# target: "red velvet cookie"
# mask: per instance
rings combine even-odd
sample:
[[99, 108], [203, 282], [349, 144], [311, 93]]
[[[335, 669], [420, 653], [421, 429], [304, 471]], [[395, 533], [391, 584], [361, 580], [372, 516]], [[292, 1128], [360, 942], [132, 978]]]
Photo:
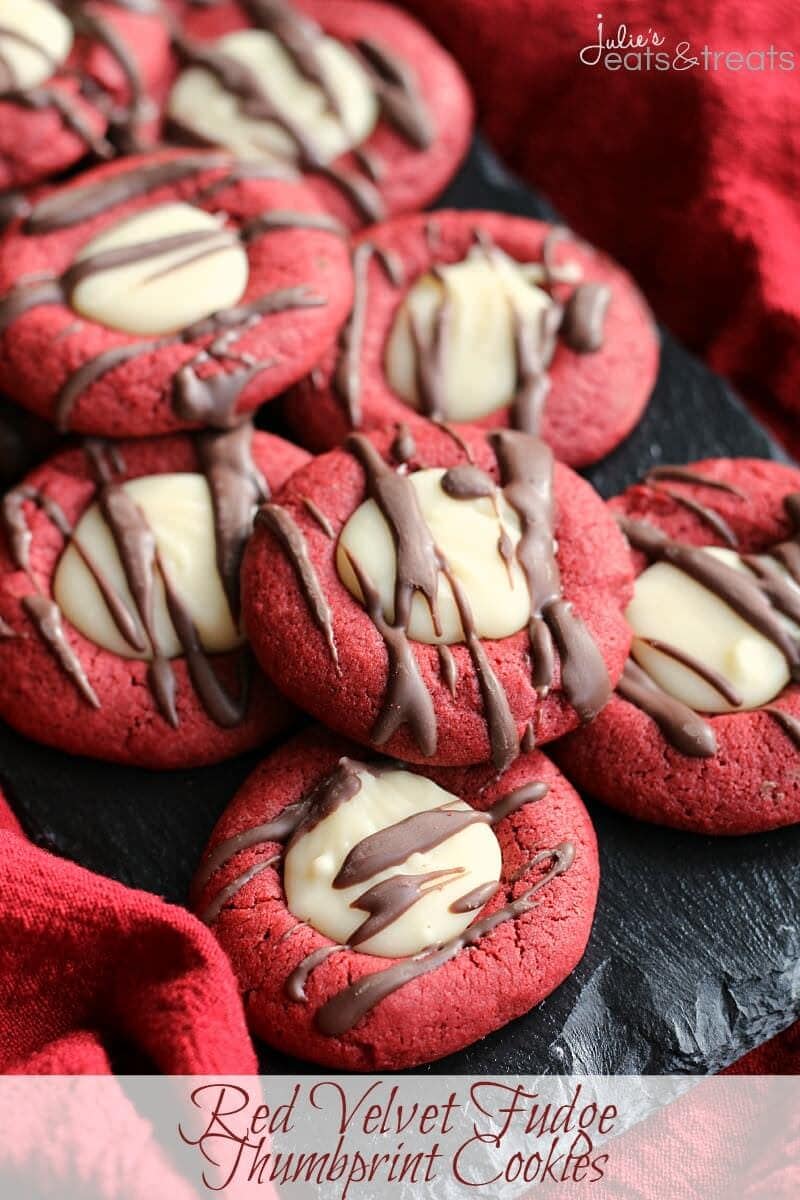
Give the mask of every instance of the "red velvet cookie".
[[170, 64], [169, 28], [157, 0], [16, 0], [18, 15], [10, 9], [0, 22], [0, 53], [3, 63], [0, 103], [0, 190], [23, 186], [61, 172], [88, 154], [103, 159], [138, 151], [154, 143], [160, 104]]
[[334, 339], [351, 303], [352, 288], [349, 254], [338, 225], [300, 183], [251, 164], [238, 164], [217, 152], [167, 151], [102, 167], [36, 201], [26, 218], [13, 224], [0, 243], [0, 384], [12, 399], [65, 429], [107, 436], [152, 434], [211, 425], [223, 427], [277, 394], [309, 369]]
[[[414, 769], [414, 775], [431, 781], [464, 804], [442, 823], [441, 807], [387, 826], [387, 817], [365, 827], [378, 833], [356, 843], [333, 882], [332, 897], [348, 878], [366, 890], [351, 908], [368, 913], [370, 930], [387, 929], [448, 877], [451, 887], [439, 903], [465, 915], [460, 932], [414, 957], [393, 957], [366, 951], [366, 920], [342, 945], [290, 911], [286, 887], [292, 853], [320, 821], [333, 814], [350, 823], [352, 804], [367, 803], [363, 780], [393, 778], [411, 769], [387, 760], [353, 761], [358, 749], [317, 728], [298, 737], [268, 758], [250, 777], [216, 827], [195, 881], [195, 911], [212, 926], [234, 966], [252, 1031], [279, 1049], [338, 1069], [377, 1070], [411, 1067], [459, 1050], [533, 1008], [566, 978], [584, 953], [596, 902], [599, 872], [595, 832], [579, 797], [542, 753], [524, 754], [500, 777], [489, 766], [449, 771]], [[472, 823], [493, 829], [499, 846], [496, 874], [481, 866], [486, 883], [465, 893], [456, 859], [464, 848], [442, 846], [455, 832]], [[412, 859], [414, 874], [405, 874], [406, 855], [435, 847], [456, 857], [450, 870], [422, 872], [419, 858]], [[375, 885], [374, 878], [390, 860], [397, 873]], [[331, 846], [334, 871], [343, 859]], [[434, 908], [430, 920], [442, 919]]]
[[[410, 433], [354, 435], [345, 447], [322, 456], [297, 473], [272, 503], [261, 508], [243, 566], [243, 613], [250, 642], [263, 668], [296, 703], [339, 732], [407, 760], [457, 766], [491, 759], [500, 770], [520, 749], [550, 741], [597, 714], [624, 665], [630, 639], [621, 611], [629, 599], [632, 575], [629, 553], [609, 513], [590, 485], [556, 462], [542, 441], [514, 431], [456, 434], [430, 424]], [[347, 539], [368, 511], [378, 522], [384, 541], [355, 552]], [[438, 620], [450, 645], [436, 645], [428, 630]], [[435, 515], [424, 515], [417, 489], [424, 487]], [[448, 526], [434, 535], [429, 523], [440, 512]], [[393, 583], [390, 575], [399, 542], [401, 562]], [[349, 572], [350, 588], [339, 572]]]
[[[224, 144], [244, 158], [274, 152], [296, 161], [326, 208], [352, 228], [425, 206], [435, 198], [455, 172], [467, 148], [472, 128], [472, 100], [462, 75], [450, 55], [413, 19], [389, 5], [348, 0], [246, 0], [187, 8], [177, 43], [182, 73], [167, 102], [166, 130], [169, 137], [192, 144]], [[223, 39], [246, 29], [276, 39], [281, 53], [278, 61], [254, 39], [256, 48]], [[277, 144], [252, 124], [239, 138], [233, 125], [243, 114], [251, 121], [270, 120], [281, 128]], [[200, 68], [214, 87], [214, 92], [195, 91]], [[304, 82], [303, 94], [286, 94], [291, 80]], [[193, 72], [190, 88], [185, 81], [188, 70]]]
[[[339, 343], [294, 390], [287, 404], [288, 418], [303, 443], [317, 451], [337, 445], [351, 428], [371, 430], [402, 419], [413, 426], [424, 417], [487, 428], [514, 427], [542, 434], [559, 460], [576, 467], [592, 463], [612, 450], [635, 426], [648, 400], [658, 369], [658, 337], [649, 308], [627, 273], [607, 257], [559, 227], [498, 213], [444, 211], [398, 219], [361, 234], [355, 252], [356, 292], [353, 313]], [[413, 325], [402, 333], [421, 281], [440, 281], [428, 329]], [[488, 321], [497, 325], [493, 342], [485, 343]], [[526, 276], [514, 269], [522, 263], [529, 269]]]
[[[671, 564], [712, 592], [758, 631], [764, 632], [784, 663], [789, 682], [770, 701], [736, 712], [739, 682], [710, 668], [703, 655], [687, 660], [696, 677], [728, 692], [732, 711], [699, 711], [678, 700], [632, 658], [614, 696], [594, 722], [552, 747], [555, 759], [577, 787], [635, 818], [708, 834], [743, 834], [767, 830], [800, 821], [800, 697], [797, 636], [779, 620], [786, 609], [800, 617], [797, 529], [800, 470], [770, 461], [715, 459], [676, 469], [663, 468], [609, 503], [611, 511], [623, 521], [632, 543], [637, 576], [653, 561]], [[699, 546], [723, 547], [744, 556], [751, 569], [732, 578], [690, 550]], [[676, 658], [665, 606], [661, 657]], [[775, 575], [780, 564], [789, 572]]]
[[[18, 731], [69, 752], [156, 768], [202, 765], [232, 756], [284, 730], [292, 720], [291, 708], [259, 673], [236, 631], [239, 602], [239, 560], [257, 502], [308, 458], [303, 452], [273, 435], [255, 433], [246, 424], [233, 432], [118, 443], [90, 442], [58, 454], [28, 475], [3, 501], [4, 535], [0, 544], [0, 714]], [[196, 595], [186, 585], [193, 577], [198, 585]], [[154, 643], [159, 653], [145, 660]]]

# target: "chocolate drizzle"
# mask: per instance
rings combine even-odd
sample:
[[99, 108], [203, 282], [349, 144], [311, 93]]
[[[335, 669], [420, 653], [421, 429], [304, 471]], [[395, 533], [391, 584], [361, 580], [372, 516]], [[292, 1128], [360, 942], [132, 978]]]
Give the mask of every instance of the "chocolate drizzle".
[[[62, 384], [55, 402], [55, 420], [60, 431], [68, 430], [73, 407], [86, 390], [114, 369], [135, 358], [170, 346], [212, 339], [178, 369], [173, 379], [173, 409], [179, 418], [223, 429], [231, 424], [241, 394], [255, 376], [273, 364], [246, 359], [239, 370], [200, 375], [197, 368], [209, 362], [236, 358], [232, 348], [246, 332], [264, 316], [288, 310], [321, 306], [327, 302], [303, 285], [273, 290], [246, 303], [224, 309], [190, 325], [174, 335], [115, 346], [82, 363]], [[178, 234], [98, 253], [74, 262], [60, 277], [36, 276], [20, 283], [0, 301], [0, 334], [29, 310], [44, 305], [57, 304], [70, 305], [74, 289], [89, 276], [182, 249], [197, 251], [190, 258], [211, 257], [238, 244], [234, 230], [222, 228]], [[268, 213], [246, 231], [248, 240], [268, 230]], [[184, 258], [150, 277], [155, 278], [175, 271], [191, 259]], [[95, 193], [86, 199], [90, 207], [99, 202]], [[162, 176], [154, 172], [154, 177], [163, 182]], [[290, 214], [280, 214], [284, 222]]]
[[769, 704], [760, 710], [768, 715], [775, 720], [789, 737], [797, 749], [800, 749], [800, 720], [793, 715]]
[[476, 887], [452, 902], [449, 907], [449, 911], [456, 914], [478, 911], [484, 907], [497, 891], [498, 885], [494, 880]]
[[724, 676], [685, 651], [654, 638], [642, 638], [641, 641], [659, 653], [685, 666], [721, 695], [732, 706], [739, 707], [744, 703], [742, 698]]
[[517, 513], [522, 529], [522, 536], [516, 548], [516, 556], [527, 582], [530, 594], [532, 616], [529, 633], [534, 667], [534, 682], [541, 694], [547, 694], [552, 684], [554, 666], [553, 641], [558, 649], [561, 661], [561, 683], [567, 698], [584, 722], [593, 719], [607, 701], [611, 691], [607, 671], [600, 652], [585, 625], [563, 598], [554, 543], [553, 456], [546, 444], [537, 438], [515, 431], [499, 431], [491, 436], [500, 469], [505, 499]]
[[86, 675], [80, 660], [68, 641], [64, 631], [59, 608], [55, 602], [38, 593], [23, 596], [21, 604], [40, 635], [59, 663], [65, 673], [72, 681], [80, 693], [94, 709], [100, 709], [100, 702]]
[[351, 902], [351, 907], [364, 911], [369, 915], [349, 938], [347, 945], [351, 949], [362, 944], [388, 927], [413, 907], [420, 899], [451, 882], [453, 877], [464, 873], [464, 868], [449, 868], [418, 874], [398, 874], [376, 883]]
[[473, 824], [491, 824], [489, 814], [473, 809], [454, 809], [442, 807], [421, 811], [365, 837], [350, 850], [332, 884], [334, 889], [345, 889], [364, 882], [386, 870], [402, 863], [413, 854], [429, 851]]
[[26, 234], [38, 236], [51, 233], [83, 223], [119, 205], [206, 171], [230, 165], [230, 157], [220, 152], [197, 155], [186, 155], [120, 171], [108, 178], [58, 190], [38, 201], [29, 213], [23, 227]]
[[427, 150], [434, 142], [435, 132], [431, 116], [419, 92], [414, 75], [404, 62], [385, 47], [371, 39], [363, 38], [356, 41], [356, 48], [368, 72], [383, 115], [396, 130], [416, 149]]
[[572, 350], [579, 353], [597, 352], [603, 347], [605, 317], [611, 300], [611, 291], [608, 286], [597, 282], [586, 282], [576, 286], [565, 305], [560, 330], [561, 335], [566, 345]]
[[629, 658], [617, 687], [619, 694], [651, 717], [659, 727], [670, 745], [688, 757], [713, 757], [717, 751], [716, 737], [712, 727], [687, 705], [671, 696], [656, 684], [646, 672]]
[[287, 978], [284, 987], [285, 992], [288, 999], [295, 1002], [305, 1002], [307, 998], [305, 988], [312, 972], [323, 962], [333, 954], [346, 948], [345, 947], [334, 944], [321, 946], [301, 960]]
[[302, 502], [304, 507], [308, 512], [316, 523], [323, 531], [327, 538], [334, 539], [336, 535], [335, 530], [330, 520], [315, 502], [309, 497], [303, 495]]
[[394, 624], [407, 628], [411, 612], [411, 604], [415, 593], [420, 592], [428, 602], [434, 629], [438, 635], [441, 631], [437, 607], [438, 575], [437, 550], [420, 508], [416, 493], [407, 476], [396, 473], [385, 462], [371, 442], [361, 435], [350, 435], [345, 446], [358, 459], [365, 473], [368, 496], [374, 500], [389, 525], [395, 544], [397, 563], [394, 600]]
[[530, 803], [537, 803], [546, 796], [549, 791], [549, 785], [542, 782], [532, 782], [523, 785], [511, 791], [496, 801], [489, 811], [492, 825], [496, 825], [502, 820], [512, 815]]
[[406, 463], [413, 458], [416, 452], [416, 444], [412, 434], [407, 424], [401, 423], [396, 426], [396, 433], [391, 448], [391, 453], [394, 459], [400, 464]]
[[281, 856], [275, 856], [262, 862], [254, 864], [220, 891], [214, 899], [200, 915], [200, 919], [207, 925], [212, 925], [216, 920], [227, 903], [252, 879], [262, 871], [278, 862]]
[[403, 725], [407, 725], [416, 744], [426, 757], [431, 757], [436, 751], [438, 736], [436, 716], [432, 698], [423, 679], [405, 629], [401, 626], [389, 624], [384, 617], [380, 595], [358, 562], [348, 553], [348, 558], [362, 594], [366, 611], [384, 641], [388, 658], [388, 677], [382, 707], [371, 733], [371, 739], [379, 746], [384, 745]]
[[437, 653], [439, 661], [441, 676], [452, 697], [455, 698], [458, 678], [458, 670], [456, 660], [449, 646], [443, 643], [437, 644]]
[[317, 626], [323, 635], [335, 665], [339, 669], [338, 649], [336, 643], [331, 610], [310, 558], [305, 537], [288, 510], [276, 504], [266, 504], [259, 510], [255, 523], [264, 527], [279, 541], [293, 567], [306, 602]]
[[432, 421], [445, 418], [446, 368], [450, 332], [453, 314], [453, 307], [447, 292], [446, 280], [440, 268], [434, 267], [431, 274], [439, 281], [441, 296], [435, 312], [429, 341], [425, 338], [418, 320], [413, 311], [409, 311], [410, 332], [415, 354], [415, 372], [416, 388], [421, 409]]
[[496, 491], [494, 482], [491, 477], [474, 465], [468, 464], [461, 464], [447, 470], [441, 480], [441, 489], [449, 496], [454, 499], [465, 500], [494, 497]]
[[349, 1031], [382, 1000], [402, 986], [429, 973], [454, 958], [464, 949], [475, 945], [503, 922], [523, 916], [535, 906], [535, 896], [555, 878], [568, 870], [574, 860], [574, 847], [568, 842], [549, 850], [540, 851], [526, 865], [526, 874], [548, 860], [553, 864], [542, 876], [507, 904], [469, 926], [465, 931], [438, 947], [431, 948], [412, 958], [398, 961], [388, 967], [364, 976], [332, 996], [316, 1013], [315, 1024], [323, 1035], [337, 1037]]
[[237, 834], [218, 844], [204, 859], [195, 877], [192, 888], [193, 895], [197, 895], [204, 889], [215, 873], [223, 867], [238, 853], [262, 844], [281, 843], [287, 841], [308, 812], [311, 796], [286, 806], [274, 819]]
[[465, 590], [453, 574], [442, 564], [445, 575], [450, 585], [459, 615], [467, 646], [479, 685], [488, 728], [492, 762], [498, 771], [504, 771], [519, 753], [519, 741], [516, 726], [506, 693], [490, 662], [482, 641], [476, 630]]
[[668, 496], [677, 504], [691, 512], [706, 524], [726, 542], [728, 546], [735, 549], [739, 543], [736, 535], [727, 521], [719, 513], [696, 500], [668, 488], [658, 488], [659, 491]]
[[697, 547], [674, 541], [652, 525], [623, 518], [619, 524], [633, 548], [642, 552], [652, 561], [666, 562], [683, 572], [724, 601], [744, 620], [778, 648], [784, 656], [793, 678], [800, 677], [800, 645], [780, 619], [759, 580], [729, 566]]
[[677, 465], [661, 465], [650, 469], [645, 477], [645, 482], [652, 482], [671, 481], [706, 487], [728, 493], [741, 499], [747, 499], [746, 494], [727, 481], [717, 479], [695, 471], [690, 468]]
[[270, 493], [267, 481], [255, 465], [252, 455], [252, 425], [246, 423], [226, 434], [198, 434], [195, 442], [202, 470], [206, 477], [212, 498], [215, 523], [216, 562], [234, 622], [238, 622], [240, 615], [240, 568], [245, 544], [252, 530], [254, 512], [259, 504], [269, 499]]
[[436, 719], [432, 699], [422, 679], [407, 634], [413, 596], [419, 591], [427, 600], [435, 634], [441, 633], [437, 602], [439, 571], [445, 575], [451, 588], [481, 691], [495, 766], [502, 770], [518, 753], [517, 731], [504, 689], [497, 678], [475, 627], [466, 594], [435, 544], [420, 509], [415, 490], [408, 477], [392, 471], [372, 444], [361, 435], [351, 435], [345, 445], [359, 460], [366, 475], [368, 495], [375, 501], [388, 523], [394, 539], [397, 559], [394, 602], [394, 624], [390, 626], [383, 616], [380, 598], [360, 566], [350, 557], [368, 613], [384, 639], [389, 657], [389, 679], [381, 713], [371, 736], [381, 746], [403, 723], [407, 723], [422, 753], [430, 756], [436, 749]]
[[371, 261], [376, 259], [389, 281], [399, 287], [403, 281], [402, 268], [393, 255], [369, 242], [361, 242], [354, 250], [352, 260], [354, 283], [354, 299], [350, 317], [340, 332], [338, 347], [339, 351], [333, 381], [334, 390], [344, 404], [351, 428], [358, 428], [361, 423], [361, 382], [360, 361], [368, 304], [368, 278]]

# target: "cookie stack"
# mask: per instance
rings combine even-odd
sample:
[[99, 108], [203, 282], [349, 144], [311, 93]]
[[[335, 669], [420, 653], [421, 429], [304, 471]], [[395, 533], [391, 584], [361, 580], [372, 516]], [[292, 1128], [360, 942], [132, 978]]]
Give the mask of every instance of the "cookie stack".
[[597, 844], [587, 811], [571, 783], [641, 818], [719, 834], [766, 828], [796, 820], [800, 645], [800, 474], [782, 464], [720, 461], [662, 471], [607, 505], [575, 471], [608, 454], [639, 421], [658, 371], [658, 339], [647, 305], [624, 270], [565, 229], [493, 212], [422, 212], [457, 169], [471, 135], [471, 99], [453, 61], [400, 11], [359, 0], [165, 3], [154, 0], [28, 0], [27, 8], [0, 0], [0, 143], [5, 229], [0, 240], [0, 386], [8, 401], [6, 479], [27, 456], [64, 442], [5, 493], [0, 561], [0, 713], [16, 730], [69, 752], [158, 769], [199, 767], [272, 743], [272, 750], [221, 819], [198, 871], [192, 903], [231, 955], [254, 1031], [280, 1048], [338, 1068], [409, 1067], [457, 1050], [532, 1008], [570, 974], [586, 947], [598, 892]]

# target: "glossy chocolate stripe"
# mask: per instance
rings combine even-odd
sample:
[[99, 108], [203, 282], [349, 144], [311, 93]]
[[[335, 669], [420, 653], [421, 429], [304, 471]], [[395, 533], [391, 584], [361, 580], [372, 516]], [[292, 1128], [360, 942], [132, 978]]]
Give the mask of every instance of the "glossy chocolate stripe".
[[276, 856], [263, 862], [256, 863], [223, 888], [200, 915], [200, 920], [210, 926], [216, 921], [225, 905], [236, 896], [241, 889], [262, 871], [278, 862], [280, 856]]
[[354, 299], [350, 317], [344, 326], [339, 337], [337, 362], [333, 378], [334, 390], [344, 404], [350, 427], [356, 430], [361, 424], [361, 356], [368, 306], [369, 268], [374, 257], [386, 276], [397, 287], [403, 282], [402, 269], [395, 257], [369, 242], [360, 242], [352, 254], [352, 263], [354, 282]]
[[515, 431], [505, 430], [494, 433], [491, 438], [500, 470], [504, 496], [519, 517], [523, 533], [516, 547], [516, 556], [526, 578], [531, 598], [532, 622], [530, 630], [532, 652], [538, 651], [538, 664], [534, 664], [534, 683], [538, 690], [545, 691], [551, 686], [553, 664], [547, 629], [557, 645], [561, 661], [562, 689], [583, 722], [593, 719], [607, 701], [611, 691], [607, 670], [599, 649], [584, 623], [563, 598], [560, 573], [554, 547], [553, 455], [541, 439]]
[[659, 653], [677, 662], [686, 667], [704, 681], [730, 704], [739, 708], [743, 703], [743, 699], [730, 682], [723, 675], [685, 651], [656, 638], [640, 638], [639, 640]]
[[404, 627], [388, 624], [383, 615], [381, 597], [359, 563], [348, 553], [348, 558], [362, 594], [366, 611], [384, 641], [388, 660], [387, 680], [381, 709], [370, 735], [376, 745], [382, 746], [404, 725], [408, 725], [409, 731], [421, 753], [428, 757], [436, 753], [438, 735], [435, 709]]
[[698, 472], [688, 467], [666, 464], [651, 468], [644, 477], [646, 483], [665, 481], [681, 482], [689, 485], [702, 486], [727, 493], [741, 499], [747, 499], [746, 494], [730, 483]]
[[257, 505], [269, 499], [270, 493], [267, 481], [253, 461], [252, 452], [253, 426], [247, 422], [230, 432], [220, 433], [205, 432], [196, 436], [195, 443], [199, 460], [211, 493], [215, 527], [216, 563], [234, 623], [238, 623], [240, 616], [240, 568], [245, 545], [252, 531], [254, 515]]
[[332, 884], [335, 889], [344, 889], [365, 882], [391, 867], [400, 865], [413, 854], [426, 852], [438, 846], [471, 825], [478, 824], [492, 824], [489, 815], [478, 810], [452, 809], [441, 807], [415, 813], [362, 839], [348, 853]]
[[476, 887], [453, 901], [449, 906], [449, 911], [455, 914], [460, 914], [478, 911], [483, 908], [494, 895], [500, 885], [495, 881], [490, 881]]
[[611, 290], [607, 285], [596, 282], [586, 282], [577, 285], [573, 290], [564, 308], [562, 320], [559, 331], [566, 345], [572, 350], [579, 353], [587, 353], [599, 351], [604, 344], [604, 325], [607, 312], [611, 299]]
[[347, 946], [351, 948], [358, 946], [389, 927], [424, 897], [451, 882], [454, 877], [464, 873], [464, 868], [456, 867], [417, 874], [397, 874], [375, 884], [351, 902], [351, 907], [366, 912], [368, 916], [348, 939]]
[[45, 643], [52, 653], [65, 673], [73, 682], [81, 694], [93, 708], [100, 709], [100, 702], [87, 677], [79, 658], [66, 638], [59, 609], [55, 602], [38, 593], [28, 595], [22, 598], [22, 606]]
[[691, 512], [706, 524], [726, 542], [728, 546], [735, 549], [739, 544], [738, 537], [723, 516], [714, 510], [692, 498], [665, 487], [660, 487], [658, 490], [669, 497], [675, 503]]
[[257, 514], [256, 524], [264, 527], [278, 540], [293, 567], [303, 596], [316, 625], [324, 637], [335, 666], [339, 667], [338, 650], [334, 633], [332, 612], [308, 552], [307, 544], [303, 533], [287, 509], [272, 503], [263, 506]]
[[36, 203], [24, 224], [24, 231], [31, 235], [44, 235], [85, 222], [119, 205], [123, 205], [148, 193], [181, 181], [206, 171], [231, 165], [230, 156], [219, 151], [203, 155], [186, 155], [121, 171], [103, 180], [60, 189]]
[[712, 758], [717, 752], [717, 743], [713, 728], [692, 709], [660, 688], [639, 665], [629, 659], [617, 686], [618, 693], [626, 700], [633, 704], [654, 720], [668, 742], [683, 754], [690, 757]]
[[428, 602], [435, 633], [440, 633], [437, 604], [438, 580], [438, 556], [431, 532], [423, 516], [415, 490], [408, 476], [399, 474], [392, 470], [369, 440], [362, 435], [352, 434], [346, 441], [345, 446], [358, 460], [365, 474], [367, 495], [375, 502], [389, 525], [394, 543], [397, 557], [394, 599], [394, 623], [406, 628], [410, 618], [412, 600], [416, 592], [421, 592]]

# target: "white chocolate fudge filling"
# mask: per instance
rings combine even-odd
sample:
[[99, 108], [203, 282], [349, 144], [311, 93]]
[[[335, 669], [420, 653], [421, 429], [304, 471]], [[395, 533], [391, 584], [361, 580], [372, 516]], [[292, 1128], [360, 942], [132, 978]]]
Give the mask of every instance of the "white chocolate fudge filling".
[[[247, 66], [278, 112], [285, 116], [311, 146], [320, 161], [329, 162], [368, 138], [377, 122], [380, 112], [367, 75], [353, 54], [333, 38], [320, 37], [315, 53], [340, 112], [332, 111], [323, 89], [305, 77], [275, 36], [260, 30], [243, 30], [226, 35], [214, 43], [214, 49]], [[295, 160], [298, 156], [296, 142], [278, 122], [247, 115], [239, 97], [227, 90], [212, 72], [199, 66], [190, 66], [179, 75], [168, 100], [168, 114], [176, 123], [212, 143], [225, 146], [242, 158]]]
[[552, 301], [545, 291], [529, 280], [532, 267], [517, 263], [496, 247], [488, 257], [481, 247], [474, 247], [463, 261], [421, 276], [410, 289], [397, 311], [385, 351], [385, 372], [391, 388], [409, 405], [418, 410], [422, 405], [418, 384], [418, 342], [432, 355], [437, 315], [444, 303], [448, 311], [441, 373], [440, 416], [457, 421], [475, 420], [511, 404], [516, 393], [518, 375], [515, 331], [517, 320], [536, 328]]
[[[506, 563], [498, 547], [504, 535], [508, 551], [515, 549], [521, 534], [519, 518], [497, 488], [492, 496], [466, 499], [452, 498], [440, 485], [446, 472], [438, 467], [415, 472], [408, 477], [435, 543], [465, 592], [479, 637], [493, 639], [507, 637], [524, 628], [530, 617], [530, 597], [525, 578], [513, 552]], [[341, 533], [337, 550], [337, 567], [341, 580], [358, 601], [364, 600], [349, 558], [353, 558], [379, 593], [384, 616], [390, 623], [394, 621], [394, 598], [397, 563], [396, 549], [390, 528], [377, 504], [371, 499], [361, 504], [348, 520]], [[438, 605], [442, 634], [436, 633], [427, 599], [418, 592], [413, 598], [407, 634], [413, 640], [431, 644], [464, 642], [464, 632], [449, 581], [439, 572]]]
[[[774, 699], [790, 681], [789, 669], [781, 651], [712, 592], [673, 565], [658, 562], [645, 570], [636, 580], [634, 597], [625, 614], [634, 634], [631, 654], [663, 690], [699, 712], [721, 713], [754, 709]], [[642, 640], [655, 638], [723, 677], [743, 703], [734, 705], [694, 671]], [[720, 548], [708, 548], [706, 552], [734, 569], [750, 573], [736, 552]], [[771, 559], [760, 560], [778, 572], [786, 582], [795, 587], [788, 573]], [[790, 620], [783, 618], [788, 629], [800, 632]]]
[[347, 888], [332, 886], [350, 850], [367, 837], [422, 812], [443, 807], [460, 812], [470, 812], [468, 805], [427, 779], [400, 769], [371, 774], [360, 770], [361, 787], [354, 796], [289, 846], [284, 863], [284, 884], [289, 911], [331, 939], [345, 945], [369, 914], [354, 903], [376, 884], [399, 875], [421, 875], [449, 872], [418, 884], [424, 894], [381, 931], [352, 947], [359, 951], [391, 957], [409, 956], [461, 934], [476, 916], [476, 911], [452, 912], [450, 906], [480, 886], [500, 880], [502, 860], [499, 844], [489, 824], [470, 824], [430, 849], [412, 853], [403, 861]]
[[48, 80], [67, 59], [73, 45], [73, 29], [70, 21], [48, 0], [0, 0], [0, 93], [32, 89]]
[[[241, 644], [241, 636], [234, 624], [217, 568], [213, 505], [205, 476], [192, 473], [175, 473], [141, 477], [121, 485], [143, 512], [154, 536], [159, 557], [174, 588], [194, 622], [203, 647], [207, 652], [224, 652]], [[75, 528], [73, 539], [61, 557], [54, 579], [54, 596], [66, 619], [92, 642], [122, 657], [152, 659], [152, 649], [139, 655], [120, 634], [99, 587], [78, 548], [85, 550], [92, 562], [134, 615], [137, 611], [111, 531], [95, 503], [86, 510]], [[182, 650], [168, 613], [161, 574], [155, 570], [154, 626], [160, 650], [165, 657], [180, 656]]]
[[[238, 303], [248, 285], [248, 257], [235, 232], [223, 226], [223, 219], [186, 203], [170, 203], [147, 209], [110, 227], [83, 247], [76, 259], [76, 265], [94, 259], [86, 274], [75, 286], [70, 297], [73, 308], [85, 317], [106, 326], [136, 335], [155, 335], [171, 333]], [[124, 261], [129, 250], [133, 261]]]

